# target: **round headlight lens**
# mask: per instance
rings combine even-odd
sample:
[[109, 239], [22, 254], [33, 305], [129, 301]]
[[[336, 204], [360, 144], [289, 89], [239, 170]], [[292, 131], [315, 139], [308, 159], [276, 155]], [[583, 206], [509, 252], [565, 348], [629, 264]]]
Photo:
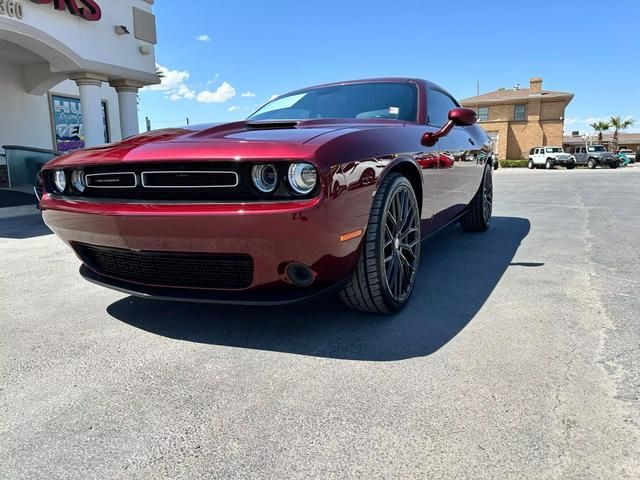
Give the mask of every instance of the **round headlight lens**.
[[71, 177], [71, 183], [74, 189], [80, 193], [84, 192], [86, 186], [84, 174], [83, 170], [73, 170]]
[[264, 193], [270, 193], [274, 191], [278, 184], [278, 173], [274, 165], [270, 164], [259, 164], [252, 167], [252, 180], [257, 189]]
[[67, 184], [65, 172], [62, 170], [56, 170], [53, 175], [54, 184], [59, 193], [63, 193], [66, 189]]
[[289, 184], [294, 191], [299, 194], [307, 194], [315, 188], [318, 181], [318, 177], [316, 167], [308, 163], [294, 163], [289, 167], [288, 176]]

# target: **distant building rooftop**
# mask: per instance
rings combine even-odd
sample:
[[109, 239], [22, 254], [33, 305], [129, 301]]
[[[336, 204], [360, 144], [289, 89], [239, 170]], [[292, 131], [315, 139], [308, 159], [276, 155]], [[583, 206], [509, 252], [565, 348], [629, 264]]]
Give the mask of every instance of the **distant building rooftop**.
[[477, 96], [467, 98], [460, 101], [462, 104], [477, 105], [484, 104], [509, 103], [536, 98], [541, 98], [544, 100], [550, 99], [565, 100], [569, 101], [574, 97], [573, 93], [547, 90], [542, 90], [542, 79], [536, 78], [531, 79], [530, 88], [521, 88], [517, 85], [512, 88], [503, 88]]
[[[640, 133], [618, 133], [618, 144], [622, 145], [629, 144], [636, 145], [640, 145]], [[571, 135], [567, 136], [564, 136], [563, 141], [564, 145], [575, 145], [584, 144], [584, 140], [581, 135]], [[613, 132], [603, 133], [603, 143], [609, 143], [613, 136]], [[590, 133], [590, 135], [593, 135], [594, 139], [597, 138], [597, 133]]]

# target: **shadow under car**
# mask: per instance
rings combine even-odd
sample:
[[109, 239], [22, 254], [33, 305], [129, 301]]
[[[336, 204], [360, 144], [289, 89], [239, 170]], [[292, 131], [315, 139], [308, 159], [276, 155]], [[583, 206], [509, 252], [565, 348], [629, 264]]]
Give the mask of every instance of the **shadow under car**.
[[[134, 327], [159, 335], [185, 341], [349, 360], [392, 361], [430, 355], [452, 339], [471, 321], [490, 295], [511, 263], [519, 246], [531, 229], [528, 219], [511, 217], [494, 217], [490, 231], [483, 234], [465, 234], [458, 225], [452, 225], [423, 243], [421, 265], [412, 298], [404, 311], [392, 316], [374, 315], [351, 311], [334, 295], [302, 303], [283, 306], [258, 307], [184, 303], [128, 297], [111, 304], [106, 310], [111, 316]], [[534, 262], [522, 262], [514, 265], [542, 266]]]

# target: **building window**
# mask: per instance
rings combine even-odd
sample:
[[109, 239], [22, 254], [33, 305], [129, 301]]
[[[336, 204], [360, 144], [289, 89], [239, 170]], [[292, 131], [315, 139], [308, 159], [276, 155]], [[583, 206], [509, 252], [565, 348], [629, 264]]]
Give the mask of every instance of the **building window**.
[[489, 108], [487, 107], [479, 107], [478, 112], [478, 119], [480, 122], [484, 122], [488, 121], [489, 117]]
[[518, 104], [520, 105], [515, 105], [514, 110], [514, 120], [517, 121], [525, 121], [526, 119], [526, 105], [522, 104]]

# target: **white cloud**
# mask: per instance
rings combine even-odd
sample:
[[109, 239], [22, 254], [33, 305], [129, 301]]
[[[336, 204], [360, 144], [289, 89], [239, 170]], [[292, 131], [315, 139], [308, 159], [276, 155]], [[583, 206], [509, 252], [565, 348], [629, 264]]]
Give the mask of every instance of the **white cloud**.
[[254, 92], [248, 91], [241, 94], [241, 97], [256, 97], [256, 94]]
[[199, 93], [196, 98], [197, 101], [203, 103], [222, 103], [227, 101], [235, 96], [236, 92], [234, 88], [228, 82], [223, 82], [223, 84], [214, 91], [205, 90]]
[[196, 37], [196, 40], [207, 43], [212, 41], [212, 39], [206, 34], [201, 34]]
[[145, 90], [162, 92], [165, 94], [165, 98], [175, 101], [183, 99], [192, 99], [196, 98], [196, 92], [187, 85], [186, 83], [190, 77], [189, 71], [172, 70], [166, 67], [157, 64], [156, 67], [162, 74], [161, 83], [156, 85], [145, 87]]
[[586, 124], [586, 125], [600, 121], [608, 121], [610, 117], [595, 117], [579, 118], [575, 118], [569, 117], [565, 119], [565, 125]]
[[188, 100], [195, 100], [202, 103], [223, 103], [236, 96], [236, 90], [228, 82], [224, 82], [214, 91], [206, 89], [198, 92], [189, 86], [190, 72], [186, 70], [173, 70], [158, 64], [156, 66], [163, 76], [160, 84], [146, 87], [142, 91], [147, 91], [160, 92], [164, 94], [165, 98], [171, 101]]
[[241, 109], [241, 107], [234, 105], [235, 106], [230, 106], [227, 110], [230, 112], [236, 111]]

